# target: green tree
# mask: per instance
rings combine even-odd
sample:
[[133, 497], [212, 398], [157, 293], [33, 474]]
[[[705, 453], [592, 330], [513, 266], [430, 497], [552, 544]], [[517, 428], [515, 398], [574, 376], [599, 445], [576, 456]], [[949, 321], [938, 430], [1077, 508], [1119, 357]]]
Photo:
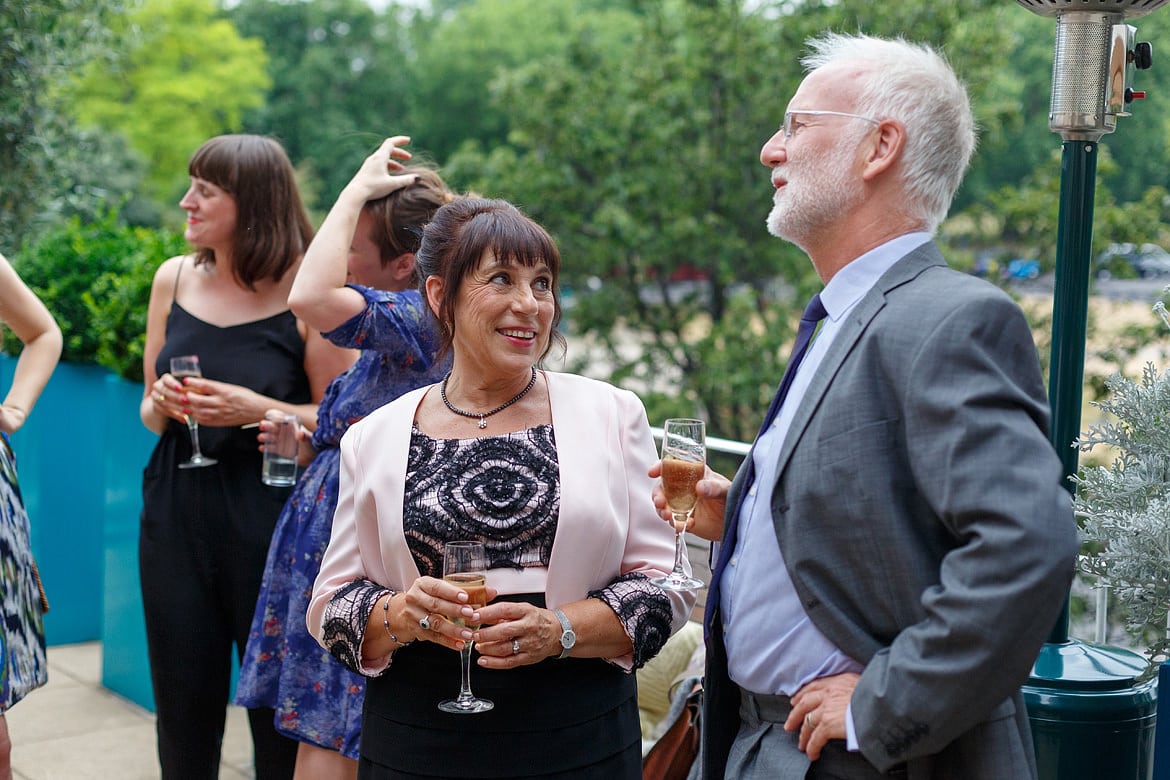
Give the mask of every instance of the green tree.
[[129, 144], [147, 163], [145, 189], [151, 198], [170, 205], [183, 193], [188, 157], [206, 138], [241, 128], [243, 111], [261, 104], [270, 82], [265, 70], [266, 57], [260, 40], [242, 38], [229, 20], [218, 17], [214, 0], [143, 0], [119, 21], [119, 47], [108, 50], [105, 58], [88, 66], [67, 91], [81, 124], [124, 134]]
[[[591, 44], [589, 15], [575, 16], [571, 46], [508, 72], [492, 84], [495, 103], [511, 110], [509, 144], [484, 151], [468, 146], [451, 160], [449, 170], [475, 188], [516, 199], [555, 233], [566, 259], [565, 281], [572, 289], [571, 327], [600, 352], [613, 380], [641, 390], [653, 417], [692, 412], [709, 420], [713, 435], [751, 440], [782, 372], [797, 315], [818, 281], [804, 253], [767, 235], [763, 223], [769, 207], [768, 175], [757, 159], [760, 146], [774, 131], [802, 75], [798, 60], [805, 38], [826, 29], [854, 29], [933, 42], [945, 48], [978, 47], [961, 61], [989, 84], [990, 69], [981, 58], [1012, 46], [1010, 31], [997, 31], [998, 14], [975, 0], [951, 4], [904, 3], [894, 7], [853, 0], [758, 5], [727, 0], [637, 4], [629, 43], [604, 49]], [[601, 291], [590, 294], [589, 276], [600, 279]]]
[[113, 142], [74, 128], [69, 103], [61, 99], [57, 85], [71, 77], [71, 72], [109, 42], [108, 26], [123, 9], [119, 0], [98, 4], [83, 0], [0, 0], [0, 172], [0, 233], [12, 254], [20, 240], [30, 240], [55, 218], [72, 213], [91, 213], [97, 202], [122, 197], [137, 181]]
[[[750, 439], [783, 366], [784, 344], [791, 335], [790, 289], [771, 284], [776, 277], [808, 285], [812, 267], [797, 251], [766, 236], [763, 221], [768, 209], [768, 175], [757, 159], [760, 144], [773, 131], [787, 98], [782, 84], [797, 79], [797, 63], [781, 55], [792, 29], [743, 10], [739, 2], [667, 2], [624, 17], [627, 37], [604, 48], [593, 45], [592, 16], [575, 16], [572, 42], [565, 52], [536, 60], [498, 80], [495, 99], [512, 109], [511, 147], [484, 154], [467, 147], [450, 162], [453, 177], [476, 172], [472, 187], [513, 198], [555, 233], [565, 259], [565, 283], [574, 290], [571, 326], [595, 344], [615, 381], [641, 390], [653, 416], [686, 412], [704, 415], [714, 435]], [[591, 276], [600, 281], [600, 291], [590, 294]], [[746, 361], [726, 360], [732, 355], [753, 355]]]
[[[609, 40], [624, 35], [628, 29], [626, 3], [595, 0], [477, 0], [452, 5], [443, 13], [417, 19], [411, 73], [416, 92], [411, 113], [412, 134], [439, 160], [446, 160], [464, 142], [476, 142], [483, 148], [493, 148], [506, 142], [509, 132], [516, 127], [514, 113], [525, 108], [492, 100], [491, 88], [496, 79], [510, 70], [563, 53], [584, 22], [582, 17], [611, 20], [614, 28], [590, 23], [590, 47], [607, 48]], [[576, 104], [580, 96], [566, 95], [565, 100]]]
[[[388, 135], [417, 132], [407, 115], [411, 92], [407, 37], [409, 29], [398, 21], [410, 18], [391, 6], [380, 16], [361, 0], [322, 0], [292, 3], [269, 0], [243, 0], [228, 13], [242, 34], [262, 40], [269, 57], [270, 88], [264, 104], [245, 113], [245, 130], [278, 137], [297, 166], [304, 182], [319, 182], [321, 201], [312, 205], [326, 210], [365, 157]], [[425, 148], [418, 142], [411, 147], [416, 153]]]

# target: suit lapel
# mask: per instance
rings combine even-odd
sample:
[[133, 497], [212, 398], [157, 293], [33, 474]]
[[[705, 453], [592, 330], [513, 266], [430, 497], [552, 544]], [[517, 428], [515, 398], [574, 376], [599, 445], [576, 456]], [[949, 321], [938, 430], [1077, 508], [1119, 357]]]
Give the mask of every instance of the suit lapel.
[[885, 306], [887, 293], [912, 280], [929, 267], [946, 264], [933, 242], [929, 242], [908, 254], [890, 267], [849, 313], [843, 322], [829, 350], [818, 367], [795, 413], [778, 455], [777, 479], [782, 475], [794, 451], [819, 407], [830, 385], [872, 321]]

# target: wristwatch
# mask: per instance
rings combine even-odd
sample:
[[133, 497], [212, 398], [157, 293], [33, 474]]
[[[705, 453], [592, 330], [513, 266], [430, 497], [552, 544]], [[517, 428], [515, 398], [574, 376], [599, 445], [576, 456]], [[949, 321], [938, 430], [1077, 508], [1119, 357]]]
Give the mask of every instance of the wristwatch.
[[562, 627], [562, 633], [560, 638], [560, 642], [563, 649], [562, 652], [558, 658], [562, 659], [567, 657], [574, 646], [577, 638], [575, 633], [566, 615], [558, 608], [553, 610]]

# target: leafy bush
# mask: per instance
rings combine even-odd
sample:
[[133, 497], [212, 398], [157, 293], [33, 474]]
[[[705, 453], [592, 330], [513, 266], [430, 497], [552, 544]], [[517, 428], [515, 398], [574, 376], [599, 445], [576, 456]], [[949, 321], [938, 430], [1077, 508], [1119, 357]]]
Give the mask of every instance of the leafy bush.
[[[85, 225], [77, 217], [47, 233], [37, 242], [21, 250], [11, 261], [22, 278], [52, 312], [65, 336], [62, 360], [74, 363], [99, 364], [132, 381], [142, 381], [142, 360], [149, 295], [154, 272], [164, 259], [186, 251], [187, 245], [180, 234], [120, 224], [115, 210], [110, 211]], [[7, 354], [18, 354], [21, 345], [10, 332], [5, 332], [1, 346]]]
[[[1167, 610], [1170, 605], [1170, 407], [1170, 371], [1159, 374], [1152, 364], [1145, 366], [1139, 383], [1119, 375], [1107, 379], [1108, 398], [1094, 404], [1107, 415], [1081, 436], [1076, 445], [1085, 452], [1101, 444], [1117, 455], [1108, 465], [1086, 466], [1075, 480], [1079, 486], [1074, 506], [1081, 520], [1084, 545], [1079, 561], [1081, 571], [1112, 587], [1122, 607], [1129, 634], [1146, 645], [1146, 655], [1151, 662], [1165, 660], [1170, 654], [1170, 638], [1167, 634]], [[1159, 301], [1154, 308], [1170, 326], [1164, 305]]]

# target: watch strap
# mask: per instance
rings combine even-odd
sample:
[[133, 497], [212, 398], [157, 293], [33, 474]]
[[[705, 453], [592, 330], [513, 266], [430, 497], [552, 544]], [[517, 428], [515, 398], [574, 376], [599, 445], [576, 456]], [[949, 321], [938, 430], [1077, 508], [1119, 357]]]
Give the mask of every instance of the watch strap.
[[559, 621], [562, 628], [562, 634], [560, 639], [563, 650], [557, 658], [561, 659], [568, 657], [576, 641], [576, 635], [569, 620], [562, 610], [558, 609], [552, 610]]

